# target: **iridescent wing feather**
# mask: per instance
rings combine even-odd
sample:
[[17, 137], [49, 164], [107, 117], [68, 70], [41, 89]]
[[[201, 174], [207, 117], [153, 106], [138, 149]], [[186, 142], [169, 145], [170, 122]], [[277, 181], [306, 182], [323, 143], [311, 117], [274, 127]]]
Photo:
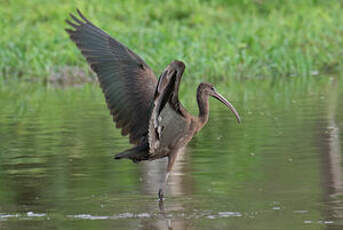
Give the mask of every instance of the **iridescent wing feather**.
[[74, 41], [81, 52], [88, 62], [91, 68], [97, 75], [107, 103], [117, 127], [122, 129], [122, 135], [130, 134], [130, 142], [134, 144], [139, 144], [147, 134], [152, 100], [154, 95], [154, 91], [157, 84], [157, 80], [153, 72], [147, 64], [137, 55], [125, 46], [97, 27], [83, 16], [81, 12], [77, 9], [80, 19], [71, 14], [72, 20], [65, 20], [73, 29], [66, 29], [72, 41]]

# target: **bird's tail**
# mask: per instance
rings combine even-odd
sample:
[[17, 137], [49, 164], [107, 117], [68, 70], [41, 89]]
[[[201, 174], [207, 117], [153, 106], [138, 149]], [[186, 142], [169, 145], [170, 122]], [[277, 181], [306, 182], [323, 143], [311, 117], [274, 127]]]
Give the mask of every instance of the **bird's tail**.
[[122, 152], [115, 155], [114, 159], [130, 159], [135, 162], [141, 161], [144, 160], [148, 160], [149, 156], [149, 153], [148, 146], [142, 145], [144, 146], [137, 146]]

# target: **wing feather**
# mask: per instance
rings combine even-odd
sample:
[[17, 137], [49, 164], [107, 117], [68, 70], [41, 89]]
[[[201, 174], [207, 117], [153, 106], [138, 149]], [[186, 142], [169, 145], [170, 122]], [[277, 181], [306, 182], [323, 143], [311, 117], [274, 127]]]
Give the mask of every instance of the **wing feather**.
[[148, 65], [137, 55], [89, 21], [78, 9], [79, 18], [70, 13], [71, 20], [65, 20], [73, 28], [65, 30], [76, 44], [94, 72], [96, 73], [105, 97], [107, 105], [112, 115], [117, 128], [121, 128], [124, 135], [130, 134], [130, 142], [134, 144], [140, 143], [147, 134], [149, 122], [151, 104], [153, 99], [154, 92], [157, 82], [155, 75]]

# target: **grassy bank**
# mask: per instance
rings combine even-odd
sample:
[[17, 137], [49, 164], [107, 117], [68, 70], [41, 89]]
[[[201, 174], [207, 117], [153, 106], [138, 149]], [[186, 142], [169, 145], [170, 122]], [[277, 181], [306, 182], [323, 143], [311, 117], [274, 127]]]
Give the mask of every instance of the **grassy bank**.
[[61, 1], [55, 2], [40, 0], [20, 0], [14, 1], [2, 0], [0, 4], [0, 51], [0, 73], [2, 78], [25, 78], [45, 80], [61, 72], [68, 72], [65, 68], [76, 67], [88, 74], [88, 67], [75, 46], [70, 41], [64, 31], [66, 25], [64, 21], [70, 12], [74, 12], [77, 7], [94, 23], [128, 46], [144, 58], [157, 74], [173, 59], [180, 59], [186, 62], [188, 76], [185, 81], [192, 82], [204, 79], [211, 81], [221, 81], [232, 78], [237, 79], [263, 77], [298, 76], [302, 77], [330, 72], [337, 72], [342, 69], [341, 62], [343, 54], [343, 4], [337, 0], [287, 0], [203, 1], [196, 0], [184, 1], [123, 1]]

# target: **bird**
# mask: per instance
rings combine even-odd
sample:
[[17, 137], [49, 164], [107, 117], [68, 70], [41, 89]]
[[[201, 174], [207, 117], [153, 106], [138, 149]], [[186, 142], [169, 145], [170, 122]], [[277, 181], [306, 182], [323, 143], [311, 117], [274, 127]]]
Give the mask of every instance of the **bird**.
[[117, 128], [121, 129], [122, 136], [129, 135], [129, 142], [135, 146], [115, 155], [114, 159], [129, 159], [136, 163], [146, 160], [153, 160], [168, 157], [168, 162], [165, 174], [161, 177], [162, 181], [159, 187], [158, 196], [160, 200], [164, 199], [168, 178], [179, 152], [183, 150], [191, 140], [193, 136], [201, 130], [208, 121], [209, 113], [209, 104], [208, 100], [210, 96], [216, 98], [231, 110], [240, 124], [240, 117], [233, 105], [219, 93], [211, 83], [203, 82], [198, 85], [196, 96], [199, 112], [197, 116], [190, 114], [179, 101], [179, 86], [186, 66], [182, 61], [174, 60], [162, 71], [158, 80], [152, 70], [142, 58], [91, 22], [77, 9], [78, 17], [70, 13], [70, 18], [65, 21], [71, 27], [65, 29], [71, 39], [76, 45], [86, 59], [90, 67], [96, 74], [106, 102]]

